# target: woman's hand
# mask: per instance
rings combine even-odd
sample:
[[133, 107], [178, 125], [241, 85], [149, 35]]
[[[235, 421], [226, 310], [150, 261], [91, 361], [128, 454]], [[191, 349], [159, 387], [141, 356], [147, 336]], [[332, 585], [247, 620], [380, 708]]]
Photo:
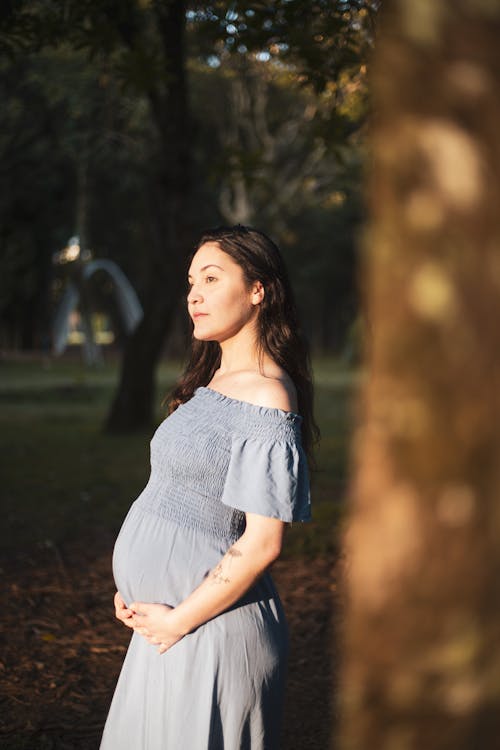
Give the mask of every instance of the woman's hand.
[[119, 592], [117, 591], [114, 596], [115, 616], [125, 625], [130, 628], [134, 628], [133, 619], [133, 613], [131, 609], [127, 607]]
[[138, 602], [130, 603], [129, 609], [133, 612], [132, 620], [134, 631], [140, 634], [150, 643], [158, 646], [158, 650], [160, 654], [164, 653], [182, 638], [183, 634], [179, 633], [177, 628], [175, 628], [172, 616], [173, 608], [163, 604], [159, 604]]

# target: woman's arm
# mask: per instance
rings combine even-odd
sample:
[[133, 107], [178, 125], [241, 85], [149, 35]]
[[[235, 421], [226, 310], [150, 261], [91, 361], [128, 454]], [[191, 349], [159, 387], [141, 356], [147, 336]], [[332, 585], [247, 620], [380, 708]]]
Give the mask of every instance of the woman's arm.
[[173, 609], [165, 605], [136, 602], [129, 604], [128, 610], [133, 612], [132, 621], [134, 629], [153, 643], [159, 646], [160, 653], [164, 652], [185, 635], [227, 609], [240, 599], [265, 570], [280, 554], [285, 523], [279, 520], [248, 513], [246, 517], [246, 528], [244, 533], [230, 548], [218, 564], [200, 585], [186, 599]]

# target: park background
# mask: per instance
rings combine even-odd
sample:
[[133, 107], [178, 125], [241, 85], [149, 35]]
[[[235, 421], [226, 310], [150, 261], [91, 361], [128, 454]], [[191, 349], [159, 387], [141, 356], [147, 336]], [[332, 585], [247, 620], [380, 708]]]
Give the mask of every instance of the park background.
[[[285, 255], [312, 351], [321, 439], [313, 482], [314, 523], [291, 529], [275, 572], [290, 620], [292, 641], [284, 748], [477, 750], [496, 746], [499, 729], [500, 518], [498, 513], [500, 426], [499, 246], [500, 155], [498, 145], [500, 70], [498, 4], [489, 0], [350, 2], [339, 0], [189, 3], [178, 0], [27, 0], [0, 8], [2, 115], [0, 189], [0, 387], [2, 434], [2, 576], [5, 586], [2, 631], [1, 741], [6, 749], [96, 748], [128, 637], [112, 622], [110, 560], [113, 538], [127, 509], [148, 478], [148, 440], [165, 412], [161, 401], [180, 371], [190, 334], [182, 303], [186, 257], [203, 228], [222, 223], [252, 223], [274, 237]], [[135, 288], [145, 314], [128, 334], [109, 276], [101, 268], [84, 284], [85, 270], [94, 259], [117, 262]], [[70, 281], [80, 295], [68, 349], [56, 358], [54, 322]]]
[[[116, 2], [27, 2], [0, 10], [2, 115], [0, 197], [1, 237], [0, 264], [0, 386], [2, 434], [2, 564], [9, 606], [3, 623], [2, 748], [94, 748], [97, 744], [128, 637], [113, 623], [110, 557], [114, 538], [130, 504], [148, 480], [150, 434], [166, 414], [162, 401], [181, 371], [190, 335], [184, 300], [186, 258], [203, 229], [222, 224], [252, 224], [272, 236], [283, 251], [314, 358], [318, 420], [323, 433], [314, 485], [314, 523], [291, 529], [277, 571], [294, 633], [286, 743], [288, 749], [327, 745], [331, 721], [331, 603], [336, 587], [337, 530], [345, 492], [349, 401], [360, 349], [356, 247], [363, 217], [361, 180], [368, 104], [366, 59], [373, 40], [373, 3], [358, 2], [189, 3], [120, 1]], [[85, 266], [96, 260], [116, 263], [134, 287], [145, 315], [133, 334], [128, 335], [112, 278], [102, 268], [84, 281]], [[75, 307], [64, 301], [73, 284]]]

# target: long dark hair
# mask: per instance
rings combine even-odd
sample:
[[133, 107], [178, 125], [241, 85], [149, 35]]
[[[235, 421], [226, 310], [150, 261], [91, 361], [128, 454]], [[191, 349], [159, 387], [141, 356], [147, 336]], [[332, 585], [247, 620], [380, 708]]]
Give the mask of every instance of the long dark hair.
[[[257, 321], [258, 343], [261, 353], [265, 352], [291, 377], [297, 392], [298, 410], [302, 417], [302, 442], [310, 463], [314, 465], [312, 451], [314, 443], [319, 439], [319, 430], [313, 417], [313, 388], [310, 361], [307, 345], [300, 332], [293, 294], [284, 262], [275, 243], [261, 232], [249, 227], [239, 225], [231, 227], [222, 226], [204, 233], [190, 257], [189, 264], [198, 249], [207, 242], [215, 243], [241, 267], [248, 286], [259, 280], [264, 288], [264, 298], [260, 304]], [[202, 341], [193, 338], [190, 359], [182, 376], [168, 399], [169, 413], [191, 398], [196, 388], [207, 385], [221, 364], [221, 348], [217, 341]]]

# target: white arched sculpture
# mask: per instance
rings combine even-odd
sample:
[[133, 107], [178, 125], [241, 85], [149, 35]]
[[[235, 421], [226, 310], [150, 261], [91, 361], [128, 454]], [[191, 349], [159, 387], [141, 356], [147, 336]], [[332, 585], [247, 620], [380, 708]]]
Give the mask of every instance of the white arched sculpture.
[[[112, 280], [119, 311], [127, 334], [131, 333], [136, 327], [142, 318], [143, 312], [141, 304], [133, 287], [123, 272], [114, 261], [107, 259], [96, 259], [85, 263], [82, 268], [82, 283], [86, 283], [94, 273], [101, 270], [106, 272]], [[67, 286], [56, 311], [53, 322], [52, 333], [53, 351], [56, 356], [62, 354], [66, 347], [69, 334], [69, 322], [71, 314], [76, 308], [80, 299], [80, 291], [77, 285], [71, 281]], [[85, 346], [86, 362], [95, 364], [96, 358], [96, 345], [94, 341], [88, 341], [86, 336]], [[90, 322], [87, 321], [86, 329], [91, 332]]]

